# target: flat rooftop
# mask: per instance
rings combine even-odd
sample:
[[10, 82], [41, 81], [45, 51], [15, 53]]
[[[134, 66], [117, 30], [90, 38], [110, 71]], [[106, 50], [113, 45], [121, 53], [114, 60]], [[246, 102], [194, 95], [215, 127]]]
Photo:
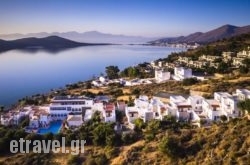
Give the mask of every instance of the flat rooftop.
[[72, 100], [93, 100], [93, 99], [83, 96], [56, 96], [51, 100], [58, 101], [65, 100], [63, 101]]
[[219, 106], [219, 102], [213, 99], [207, 99], [206, 101], [212, 106]]
[[216, 93], [223, 97], [232, 97], [232, 95], [226, 92], [214, 92]]

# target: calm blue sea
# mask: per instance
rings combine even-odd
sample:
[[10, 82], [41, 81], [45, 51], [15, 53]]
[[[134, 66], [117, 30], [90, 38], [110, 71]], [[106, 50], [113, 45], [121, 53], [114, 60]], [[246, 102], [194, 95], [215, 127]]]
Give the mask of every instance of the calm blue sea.
[[79, 47], [77, 48], [64, 50], [59, 52], [35, 51], [26, 51], [14, 50], [2, 53], [0, 53], [0, 105], [8, 106], [17, 102], [17, 100], [27, 96], [50, 91], [52, 89], [63, 87], [67, 84], [90, 79], [93, 75], [98, 76], [102, 73], [105, 73], [105, 67], [109, 65], [117, 65], [121, 70], [128, 66], [134, 65], [145, 61], [149, 62], [156, 59], [167, 57], [172, 52], [182, 51], [182, 49], [162, 47], [158, 47], [135, 45], [111, 45], [109, 46], [93, 46]]

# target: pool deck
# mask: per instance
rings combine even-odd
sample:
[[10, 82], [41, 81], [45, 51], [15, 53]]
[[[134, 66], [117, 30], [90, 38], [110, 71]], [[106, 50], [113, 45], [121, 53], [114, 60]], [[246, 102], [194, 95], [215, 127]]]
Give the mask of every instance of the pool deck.
[[37, 131], [37, 133], [42, 135], [45, 134], [49, 133], [58, 134], [60, 131], [62, 127], [63, 122], [61, 121], [53, 121], [49, 124], [51, 125], [47, 128], [39, 128]]

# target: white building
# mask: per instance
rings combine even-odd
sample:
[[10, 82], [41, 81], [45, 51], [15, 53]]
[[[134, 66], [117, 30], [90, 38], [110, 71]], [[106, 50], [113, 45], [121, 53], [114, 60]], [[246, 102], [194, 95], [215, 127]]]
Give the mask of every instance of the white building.
[[2, 114], [1, 117], [1, 125], [5, 125], [6, 126], [14, 124], [13, 123], [13, 117], [11, 113], [4, 113], [6, 114]]
[[29, 125], [31, 128], [48, 127], [51, 121], [51, 118], [49, 112], [49, 107], [43, 106], [34, 106], [36, 107], [32, 107], [32, 109], [29, 115], [30, 122]]
[[28, 107], [24, 107], [20, 109], [15, 109], [11, 110], [8, 112], [4, 114], [2, 114], [0, 120], [1, 120], [1, 124], [4, 125], [18, 125], [22, 117], [27, 116], [28, 116], [31, 111], [32, 110], [30, 106], [26, 106]]
[[101, 81], [97, 80], [94, 80], [90, 83], [96, 87], [102, 87], [103, 85]]
[[170, 96], [170, 103], [169, 110], [173, 116], [176, 116], [178, 120], [190, 120], [191, 118], [191, 114], [190, 116], [192, 108], [192, 107], [190, 103], [182, 96]]
[[108, 82], [108, 79], [104, 78], [106, 77], [101, 76], [100, 75], [99, 80], [101, 83], [104, 83]]
[[84, 120], [85, 122], [91, 119], [95, 111], [94, 111], [91, 109], [86, 109], [84, 116]]
[[166, 81], [170, 79], [170, 72], [166, 72], [162, 70], [155, 70], [155, 79], [157, 83], [158, 81], [158, 83]]
[[163, 120], [164, 117], [168, 115], [172, 115], [170, 114], [169, 113], [169, 112], [167, 108], [167, 105], [165, 104], [161, 101], [160, 100], [159, 98], [153, 97], [150, 101], [149, 108], [153, 113], [153, 118], [156, 119]]
[[81, 114], [77, 115], [73, 114], [69, 114], [71, 115], [68, 115], [67, 119], [67, 123], [69, 128], [74, 127], [78, 127], [82, 125], [83, 123], [83, 119]]
[[158, 61], [158, 67], [162, 68], [163, 66], [163, 61]]
[[187, 100], [191, 105], [192, 106], [191, 115], [192, 124], [197, 126], [200, 127], [200, 124], [201, 120], [206, 121], [210, 120], [209, 119], [206, 113], [204, 113], [203, 109], [202, 104], [205, 99], [201, 96], [189, 96], [189, 98]]
[[232, 117], [234, 118], [239, 116], [239, 112], [237, 106], [238, 99], [235, 97], [234, 97], [230, 94], [226, 92], [215, 92], [214, 95], [214, 99], [218, 101], [220, 103], [220, 107], [223, 114], [228, 117]]
[[176, 67], [174, 68], [174, 72], [173, 79], [179, 81], [180, 81], [186, 78], [191, 78], [192, 76], [192, 69], [188, 68], [180, 67]]
[[192, 109], [196, 112], [201, 113], [202, 111], [202, 103], [204, 99], [202, 96], [189, 96], [187, 100], [189, 104], [190, 103], [192, 107]]
[[245, 50], [238, 52], [237, 55], [238, 58], [245, 58], [250, 57], [250, 50], [247, 51]]
[[77, 114], [83, 113], [85, 109], [91, 109], [93, 105], [93, 99], [88, 98], [79, 96], [78, 97], [64, 96], [58, 96], [60, 97], [56, 97], [51, 100], [50, 107], [49, 111], [53, 120], [62, 120], [66, 119], [68, 114], [70, 113]]
[[115, 107], [114, 103], [108, 103], [104, 105], [104, 110], [102, 111], [105, 123], [106, 122], [116, 122], [116, 120]]
[[29, 125], [30, 128], [35, 128], [35, 129], [39, 128], [39, 119], [37, 115], [32, 116], [34, 115], [32, 115], [30, 118]]
[[125, 81], [125, 84], [123, 85], [127, 86], [131, 86], [140, 85], [141, 84], [140, 79], [132, 79], [134, 80], [129, 80]]
[[135, 99], [134, 104], [135, 102], [135, 106], [138, 110], [139, 116], [142, 120], [143, 119], [144, 122], [146, 122], [153, 119], [154, 118], [154, 114], [152, 110], [151, 108], [150, 110], [149, 104], [149, 100], [147, 96], [142, 95], [137, 99]]
[[97, 102], [109, 102], [111, 98], [109, 96], [105, 95], [99, 95], [95, 97], [94, 101]]
[[220, 105], [218, 101], [213, 99], [205, 99], [207, 100], [203, 100], [202, 105], [202, 106], [204, 113], [208, 118], [208, 119], [216, 121], [220, 119], [220, 116], [224, 115], [220, 109]]
[[235, 94], [238, 98], [240, 100], [250, 99], [250, 91], [246, 89], [236, 89], [236, 93]]
[[135, 127], [134, 122], [134, 121], [139, 118], [138, 108], [137, 110], [137, 108], [133, 106], [134, 107], [126, 107], [125, 112], [128, 122], [129, 127], [132, 129], [134, 129], [134, 125]]
[[155, 98], [152, 98], [150, 101], [147, 96], [140, 95], [139, 98], [135, 99], [134, 104], [135, 102], [135, 106], [131, 107], [126, 107], [125, 109], [125, 113], [130, 127], [134, 127], [134, 125], [133, 123], [135, 119], [139, 118], [143, 120], [145, 122], [149, 121], [153, 119], [158, 119], [162, 120], [164, 116], [168, 115], [167, 114], [167, 110], [166, 105], [162, 103], [159, 99]]
[[126, 104], [124, 101], [117, 101], [117, 110], [122, 111], [120, 112], [125, 112], [125, 109], [127, 105]]

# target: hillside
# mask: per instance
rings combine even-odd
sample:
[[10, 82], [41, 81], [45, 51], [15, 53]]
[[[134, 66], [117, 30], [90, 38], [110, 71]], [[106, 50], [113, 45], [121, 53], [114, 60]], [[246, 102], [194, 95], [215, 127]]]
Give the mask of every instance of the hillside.
[[77, 42], [66, 39], [56, 36], [48, 36], [50, 37], [40, 38], [26, 38], [14, 40], [10, 41], [0, 40], [0, 52], [15, 49], [57, 49], [72, 48], [82, 46], [99, 45], [101, 44], [97, 44], [81, 43]]
[[198, 60], [199, 57], [205, 54], [206, 55], [221, 56], [222, 54], [222, 52], [228, 52], [228, 51], [236, 53], [240, 51], [249, 49], [250, 41], [250, 31], [249, 33], [243, 34], [229, 38], [225, 39], [218, 40], [215, 42], [214, 42], [197, 47], [199, 48], [194, 49], [190, 49], [184, 52], [177, 53], [173, 53], [166, 58], [161, 60], [168, 62], [175, 62], [181, 56], [189, 57], [190, 58], [194, 60]]
[[[136, 164], [185, 164], [189, 165], [193, 164], [208, 165], [250, 164], [250, 159], [249, 155], [250, 151], [250, 136], [249, 132], [250, 128], [250, 121], [246, 119], [235, 119], [227, 123], [213, 124], [210, 129], [204, 128], [192, 129], [185, 126], [179, 126], [173, 123], [168, 123], [167, 125], [162, 122], [157, 126], [156, 122], [154, 121], [147, 125], [143, 132], [142, 131], [143, 138], [137, 141], [126, 145], [110, 147], [86, 146], [84, 154], [73, 156], [69, 154], [52, 154], [36, 154], [32, 153], [28, 154], [18, 154], [0, 157], [0, 163], [3, 165], [10, 165], [14, 164], [19, 165], [44, 164], [59, 164], [64, 165], [69, 164], [82, 165], [80, 164], [89, 165], [95, 164], [100, 165], [111, 164], [115, 165]], [[154, 132], [152, 136], [149, 130]]]
[[197, 43], [204, 44], [216, 41], [224, 38], [228, 38], [250, 32], [250, 25], [241, 27], [239, 27], [231, 25], [225, 25], [220, 27], [204, 33], [200, 32], [198, 32], [191, 34], [187, 36], [176, 37], [168, 38], [164, 38], [157, 40], [149, 42], [150, 44], [154, 45], [158, 45], [164, 43]]

